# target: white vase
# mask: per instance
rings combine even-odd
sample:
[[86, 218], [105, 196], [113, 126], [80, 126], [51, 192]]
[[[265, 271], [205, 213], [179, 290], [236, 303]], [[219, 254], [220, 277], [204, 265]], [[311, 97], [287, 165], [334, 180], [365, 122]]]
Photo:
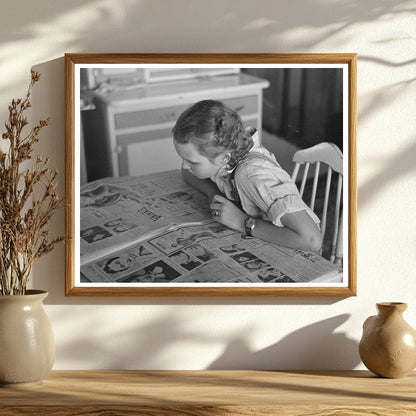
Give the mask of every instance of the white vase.
[[42, 302], [47, 296], [49, 292], [37, 290], [28, 290], [25, 295], [0, 295], [0, 387], [28, 386], [38, 384], [47, 376], [52, 368], [55, 358], [55, 345], [51, 323], [44, 310]]

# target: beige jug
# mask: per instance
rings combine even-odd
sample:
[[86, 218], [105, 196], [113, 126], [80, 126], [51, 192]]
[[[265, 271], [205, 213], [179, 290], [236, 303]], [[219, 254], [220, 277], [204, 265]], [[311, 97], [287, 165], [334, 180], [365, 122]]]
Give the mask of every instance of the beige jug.
[[416, 366], [416, 331], [403, 319], [403, 313], [407, 308], [407, 304], [403, 303], [377, 303], [378, 315], [369, 317], [363, 324], [363, 334], [359, 346], [360, 357], [367, 368], [377, 375], [390, 378], [400, 378], [405, 376], [411, 372]]

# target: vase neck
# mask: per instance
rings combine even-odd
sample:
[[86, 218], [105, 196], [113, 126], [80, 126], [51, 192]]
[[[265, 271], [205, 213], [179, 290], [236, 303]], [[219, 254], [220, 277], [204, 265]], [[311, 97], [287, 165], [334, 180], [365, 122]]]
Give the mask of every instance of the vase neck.
[[406, 303], [396, 302], [384, 302], [382, 303], [377, 303], [377, 308], [379, 312], [380, 315], [387, 316], [394, 314], [403, 314], [403, 312], [407, 309], [407, 305]]

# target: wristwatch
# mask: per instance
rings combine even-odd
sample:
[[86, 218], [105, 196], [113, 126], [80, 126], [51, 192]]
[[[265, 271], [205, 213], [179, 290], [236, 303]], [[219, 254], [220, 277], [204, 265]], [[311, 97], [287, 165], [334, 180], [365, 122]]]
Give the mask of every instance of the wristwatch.
[[252, 233], [255, 227], [256, 223], [256, 218], [252, 217], [249, 216], [245, 221], [245, 235], [248, 236], [252, 237], [253, 236]]

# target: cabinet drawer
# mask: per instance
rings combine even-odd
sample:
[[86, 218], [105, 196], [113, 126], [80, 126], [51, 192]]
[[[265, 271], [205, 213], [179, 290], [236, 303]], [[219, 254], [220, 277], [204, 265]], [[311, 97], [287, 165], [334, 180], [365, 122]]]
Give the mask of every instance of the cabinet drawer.
[[[163, 123], [170, 123], [175, 122], [181, 113], [193, 103], [188, 103], [186, 104], [160, 108], [136, 111], [115, 114], [114, 118], [116, 131], [117, 130], [127, 129], [137, 127], [142, 127], [148, 125], [157, 125]], [[257, 113], [258, 109], [258, 95], [251, 95], [249, 96], [225, 99], [222, 100], [224, 103], [236, 111], [242, 116]]]
[[120, 176], [135, 176], [148, 174], [168, 170], [177, 169], [181, 169], [182, 161], [176, 152], [171, 138], [159, 138], [151, 141], [133, 142], [129, 143], [122, 147], [122, 150], [119, 154], [119, 172]]
[[171, 126], [168, 128], [160, 129], [137, 132], [126, 134], [120, 134], [116, 136], [117, 145], [122, 145], [120, 146], [127, 145], [133, 143], [145, 142], [152, 141], [163, 138], [169, 138], [173, 141], [173, 135]]

